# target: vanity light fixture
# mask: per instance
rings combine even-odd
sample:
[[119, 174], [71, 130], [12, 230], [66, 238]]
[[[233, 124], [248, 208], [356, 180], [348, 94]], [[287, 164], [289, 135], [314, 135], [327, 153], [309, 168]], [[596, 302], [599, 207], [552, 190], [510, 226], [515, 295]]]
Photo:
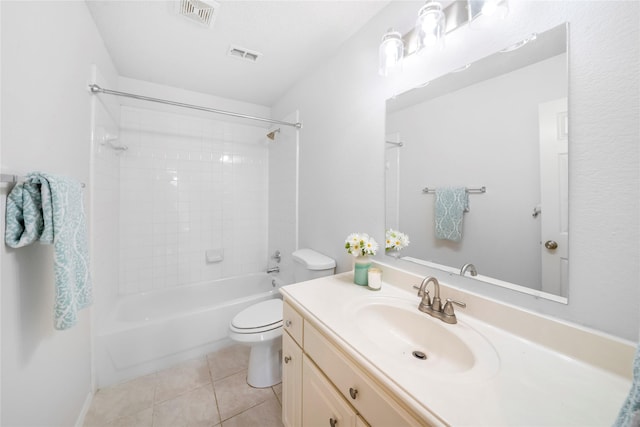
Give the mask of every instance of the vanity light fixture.
[[441, 3], [437, 1], [430, 1], [423, 6], [419, 11], [415, 27], [415, 31], [417, 36], [417, 50], [419, 51], [426, 47], [430, 47], [437, 46], [443, 49], [444, 45], [444, 40], [446, 19]]
[[387, 32], [383, 35], [379, 50], [379, 74], [386, 77], [392, 70], [401, 69], [404, 55], [404, 44], [401, 33], [389, 28]]
[[444, 48], [444, 35], [466, 24], [474, 22], [481, 16], [495, 16], [503, 19], [509, 12], [508, 0], [454, 0], [444, 8], [441, 2], [436, 0], [430, 0], [419, 9], [418, 16], [415, 26], [410, 31], [403, 35], [397, 31], [390, 29], [383, 35], [379, 50], [379, 74], [386, 77], [392, 69], [401, 69], [402, 57], [411, 55], [421, 51], [425, 48], [436, 46]]

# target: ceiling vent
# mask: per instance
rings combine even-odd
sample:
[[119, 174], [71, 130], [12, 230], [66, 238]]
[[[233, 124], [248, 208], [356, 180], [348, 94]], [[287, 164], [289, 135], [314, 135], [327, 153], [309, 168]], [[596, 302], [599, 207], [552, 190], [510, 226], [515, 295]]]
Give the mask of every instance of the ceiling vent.
[[250, 50], [239, 46], [231, 45], [228, 50], [227, 55], [234, 58], [241, 59], [251, 62], [257, 62], [262, 55], [262, 53], [255, 51]]
[[213, 0], [179, 0], [178, 5], [178, 13], [183, 16], [202, 25], [206, 26], [210, 28], [212, 27], [217, 16], [220, 5], [219, 3]]

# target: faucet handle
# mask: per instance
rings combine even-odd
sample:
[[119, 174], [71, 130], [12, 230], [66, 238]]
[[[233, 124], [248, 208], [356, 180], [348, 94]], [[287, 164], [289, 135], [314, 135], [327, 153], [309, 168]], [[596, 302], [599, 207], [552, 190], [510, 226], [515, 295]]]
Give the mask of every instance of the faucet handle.
[[422, 287], [415, 285], [411, 285], [414, 289], [418, 290], [417, 296], [419, 297], [423, 297], [423, 302], [424, 300], [427, 305], [431, 305], [431, 301], [429, 291]]
[[458, 301], [447, 298], [444, 306], [443, 311], [445, 315], [454, 315], [454, 311], [453, 304], [455, 304], [463, 308], [467, 305], [463, 302]]

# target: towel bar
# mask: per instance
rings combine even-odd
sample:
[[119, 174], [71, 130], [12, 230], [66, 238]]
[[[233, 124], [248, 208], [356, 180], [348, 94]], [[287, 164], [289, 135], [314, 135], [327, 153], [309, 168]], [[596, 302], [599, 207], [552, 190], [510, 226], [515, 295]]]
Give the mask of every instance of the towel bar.
[[[0, 182], [15, 183], [23, 181], [25, 181], [25, 178], [19, 175], [7, 174], [2, 173], [1, 175], [0, 173]], [[81, 187], [85, 189], [85, 183], [81, 183]]]
[[[467, 187], [466, 192], [470, 194], [481, 194], [486, 192], [486, 188], [487, 187], [483, 186], [479, 188], [468, 188]], [[425, 187], [422, 191], [424, 193], [435, 193], [436, 189], [434, 188]]]

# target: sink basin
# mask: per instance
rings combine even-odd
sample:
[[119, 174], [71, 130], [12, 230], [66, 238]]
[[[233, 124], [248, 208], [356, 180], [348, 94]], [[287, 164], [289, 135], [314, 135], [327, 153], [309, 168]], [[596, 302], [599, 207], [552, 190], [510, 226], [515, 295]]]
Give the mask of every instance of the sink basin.
[[449, 377], [453, 375], [472, 377], [487, 377], [497, 372], [499, 361], [494, 348], [483, 336], [460, 320], [457, 324], [447, 324], [417, 310], [418, 300], [414, 301], [391, 297], [370, 297], [359, 302], [349, 308], [350, 316], [360, 335], [359, 339], [364, 356], [370, 359], [383, 358], [395, 364], [401, 363], [421, 374]]

